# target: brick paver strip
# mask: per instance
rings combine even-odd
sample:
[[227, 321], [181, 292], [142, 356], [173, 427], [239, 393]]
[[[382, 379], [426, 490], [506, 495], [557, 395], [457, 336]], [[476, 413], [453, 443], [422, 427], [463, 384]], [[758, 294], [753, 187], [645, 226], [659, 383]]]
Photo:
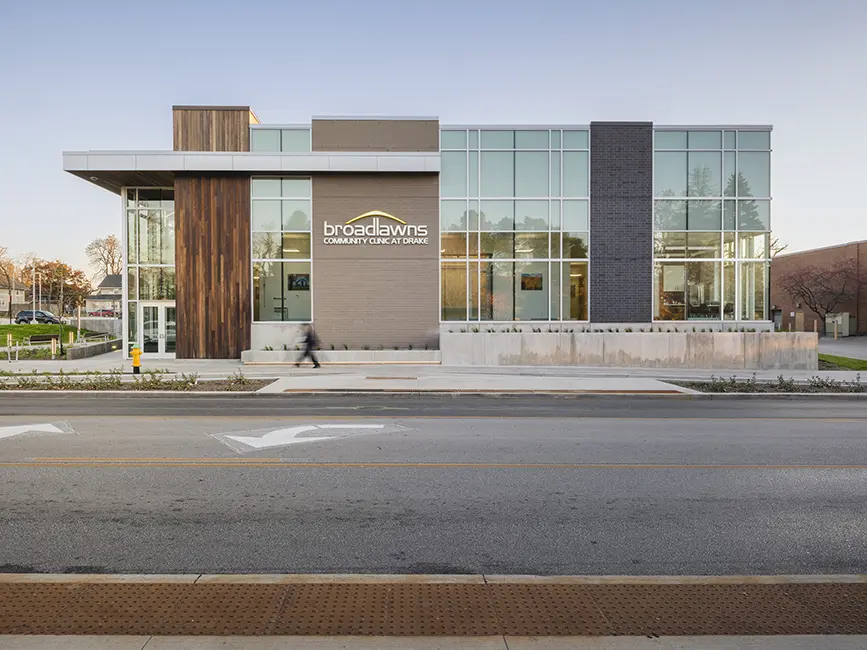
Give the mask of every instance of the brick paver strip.
[[528, 636], [846, 634], [867, 634], [867, 583], [840, 584], [292, 584], [214, 584], [74, 583], [0, 583], [0, 634], [254, 635], [490, 636], [495, 635]]

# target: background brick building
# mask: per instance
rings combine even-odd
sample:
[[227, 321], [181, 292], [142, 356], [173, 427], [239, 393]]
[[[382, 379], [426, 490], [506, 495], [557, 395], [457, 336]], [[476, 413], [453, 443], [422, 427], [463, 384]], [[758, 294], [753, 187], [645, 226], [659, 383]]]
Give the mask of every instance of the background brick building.
[[[819, 316], [787, 294], [780, 286], [780, 281], [785, 275], [810, 266], [827, 268], [842, 262], [849, 264], [860, 276], [862, 261], [867, 263], [867, 240], [854, 242], [782, 255], [775, 257], [771, 264], [771, 294], [770, 298], [772, 315], [779, 329], [797, 331], [813, 331], [815, 319], [819, 332], [823, 331]], [[850, 321], [850, 334], [867, 334], [867, 287], [861, 287], [857, 292], [854, 300], [842, 302], [836, 307], [835, 312], [849, 312], [854, 321]]]

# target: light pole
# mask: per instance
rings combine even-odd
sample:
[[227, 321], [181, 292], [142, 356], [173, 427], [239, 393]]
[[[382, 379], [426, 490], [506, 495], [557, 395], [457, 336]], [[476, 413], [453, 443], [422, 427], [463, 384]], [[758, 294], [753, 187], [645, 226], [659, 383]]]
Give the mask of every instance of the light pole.
[[37, 324], [36, 315], [36, 280], [37, 274], [35, 261], [34, 260], [32, 271], [31, 296], [33, 309], [32, 314], [31, 324]]

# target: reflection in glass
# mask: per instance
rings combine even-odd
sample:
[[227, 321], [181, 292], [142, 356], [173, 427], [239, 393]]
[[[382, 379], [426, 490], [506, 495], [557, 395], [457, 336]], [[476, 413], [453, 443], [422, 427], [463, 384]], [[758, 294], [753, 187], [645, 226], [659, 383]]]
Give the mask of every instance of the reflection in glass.
[[766, 282], [767, 262], [739, 262], [740, 270], [741, 306], [740, 320], [767, 320], [766, 303]]
[[251, 193], [254, 198], [275, 198], [281, 196], [281, 179], [277, 178], [258, 178], [251, 181]]
[[558, 152], [552, 152], [550, 155], [550, 170], [551, 177], [550, 192], [552, 197], [557, 197], [561, 196], [561, 154]]
[[588, 286], [588, 266], [586, 262], [562, 263], [563, 274], [569, 276], [563, 278], [563, 287], [569, 287], [568, 295], [564, 295], [564, 311], [563, 316], [564, 320], [588, 320], [587, 306]]
[[549, 157], [547, 152], [516, 152], [515, 157], [515, 197], [547, 197], [549, 190], [548, 163]]
[[687, 224], [689, 230], [714, 230], [719, 231], [721, 222], [721, 201], [691, 200], [688, 204]]
[[548, 201], [516, 201], [514, 205], [515, 213], [515, 229], [519, 230], [548, 231]]
[[[560, 288], [562, 279], [561, 274], [561, 262], [551, 262], [551, 268], [549, 274], [551, 286], [550, 291], [550, 313], [549, 317], [553, 320], [560, 320], [561, 316], [560, 305]], [[556, 234], [551, 237], [557, 238]], [[570, 286], [568, 284], [564, 286]]]
[[480, 257], [485, 258], [497, 258], [510, 259], [514, 257], [514, 233], [510, 232], [482, 232], [480, 236]]
[[692, 197], [718, 197], [721, 193], [721, 154], [717, 152], [690, 152], [688, 156], [689, 180], [688, 195]]
[[565, 259], [588, 259], [588, 233], [563, 232], [562, 235], [562, 257]]
[[765, 150], [770, 149], [770, 132], [766, 131], [740, 131], [738, 134], [738, 149], [760, 149]]
[[514, 264], [514, 295], [515, 311], [513, 316], [515, 320], [527, 321], [536, 320], [547, 320], [549, 308], [548, 291], [549, 270], [547, 262], [522, 262]]
[[514, 262], [480, 262], [480, 320], [511, 321], [514, 317], [515, 286], [514, 275]]
[[311, 227], [311, 200], [281, 200], [282, 208], [282, 230], [287, 231], [310, 231]]
[[142, 306], [142, 353], [159, 353], [159, 306]]
[[253, 152], [280, 152], [280, 131], [275, 129], [251, 129], [250, 136], [250, 150]]
[[167, 305], [165, 308], [165, 353], [174, 354], [176, 353], [176, 307]]
[[443, 130], [440, 135], [441, 141], [441, 149], [466, 149], [467, 145], [467, 132], [464, 130]]
[[734, 197], [736, 194], [736, 153], [732, 151], [728, 151], [723, 154], [723, 168], [724, 190], [724, 195]]
[[254, 321], [308, 322], [311, 316], [310, 262], [274, 262], [254, 262], [253, 269]]
[[724, 149], [731, 150], [736, 148], [735, 131], [724, 131]]
[[680, 200], [658, 200], [654, 202], [654, 226], [656, 230], [669, 230], [682, 231], [687, 229], [687, 202]]
[[724, 200], [723, 227], [724, 230], [735, 230], [735, 208], [736, 202], [733, 200]]
[[467, 201], [456, 201], [442, 200], [440, 206], [440, 222], [442, 231], [467, 231]]
[[555, 200], [550, 202], [550, 214], [551, 230], [559, 230], [561, 227], [561, 202]]
[[475, 197], [479, 196], [479, 153], [472, 150], [469, 154], [469, 196]]
[[516, 233], [515, 238], [515, 258], [541, 259], [548, 259], [550, 251], [549, 246], [549, 232], [542, 233]]
[[687, 152], [655, 152], [654, 157], [654, 194], [658, 197], [685, 197], [687, 193], [687, 183], [688, 179]]
[[481, 152], [481, 197], [514, 197], [514, 152]]
[[563, 230], [578, 231], [584, 231], [589, 230], [589, 206], [587, 201], [571, 201], [567, 200], [562, 202], [562, 226]]
[[463, 233], [450, 232], [441, 234], [441, 258], [465, 258], [467, 255], [467, 235]]
[[137, 263], [137, 248], [136, 243], [138, 240], [137, 230], [138, 214], [137, 210], [129, 210], [127, 213], [127, 254], [128, 264], [133, 264]]
[[548, 144], [549, 136], [547, 130], [524, 130], [515, 132], [515, 149], [548, 149]]
[[759, 152], [738, 152], [738, 179], [737, 186], [738, 196], [745, 197], [770, 197], [770, 154]]
[[563, 149], [589, 149], [589, 131], [567, 131], [563, 131]]
[[588, 156], [588, 152], [564, 152], [562, 164], [562, 184], [563, 196], [572, 197], [584, 197], [589, 196], [589, 179]]
[[252, 255], [254, 259], [281, 259], [281, 233], [277, 232], [254, 232], [252, 238]]
[[174, 268], [155, 267], [139, 267], [139, 299], [143, 301], [152, 300], [174, 300], [176, 296], [175, 283], [175, 272]]
[[311, 129], [283, 129], [281, 135], [281, 151], [288, 153], [306, 153], [311, 151]]
[[688, 147], [691, 149], [721, 149], [721, 133], [718, 131], [690, 131], [688, 134]]
[[440, 190], [443, 197], [463, 197], [467, 196], [467, 154], [464, 152], [442, 152], [441, 157]]
[[739, 233], [740, 251], [740, 259], [765, 259], [769, 257], [769, 242], [767, 234], [763, 233]]
[[479, 149], [479, 130], [470, 130], [468, 134], [469, 136], [469, 149]]
[[561, 149], [561, 130], [551, 130], [551, 149]]
[[308, 178], [283, 178], [281, 185], [282, 198], [304, 198], [309, 199], [312, 195], [312, 181]]
[[136, 300], [137, 298], [138, 285], [137, 276], [137, 268], [133, 267], [128, 268], [127, 278], [128, 298], [130, 300]]
[[481, 230], [514, 230], [514, 201], [481, 201]]
[[127, 331], [128, 353], [134, 345], [138, 343], [138, 322], [137, 303], [132, 301], [127, 304], [128, 314], [128, 327]]
[[281, 231], [281, 202], [273, 200], [258, 200], [254, 199], [252, 202], [252, 225], [254, 230], [261, 231]]
[[173, 264], [175, 248], [174, 213], [158, 209], [138, 210], [138, 262], [144, 264]]
[[467, 320], [467, 262], [441, 262], [441, 320], [446, 321], [456, 321]]
[[736, 289], [735, 268], [734, 262], [727, 261], [723, 263], [723, 288], [724, 292], [723, 315], [723, 319], [728, 320], [734, 320], [735, 316], [735, 293]]
[[489, 130], [481, 130], [481, 149], [514, 149], [514, 131]]
[[750, 231], [765, 231], [770, 230], [770, 202], [766, 200], [738, 200], [738, 229]]
[[687, 149], [687, 133], [684, 131], [666, 131], [658, 130], [654, 132], [654, 149]]

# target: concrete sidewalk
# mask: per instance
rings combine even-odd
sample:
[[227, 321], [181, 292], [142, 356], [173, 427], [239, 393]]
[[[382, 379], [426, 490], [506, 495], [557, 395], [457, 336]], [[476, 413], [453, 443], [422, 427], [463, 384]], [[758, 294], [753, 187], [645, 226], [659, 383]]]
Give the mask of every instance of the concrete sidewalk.
[[132, 636], [42, 636], [10, 635], [0, 637], [0, 650], [826, 650], [863, 650], [867, 645], [867, 635], [735, 636], [621, 637], [520, 637], [514, 636], [472, 637], [359, 637], [345, 636], [323, 637], [229, 637], [195, 636], [188, 637]]
[[[749, 378], [754, 375], [761, 380], [773, 380], [780, 376], [802, 381], [814, 376], [853, 382], [860, 373], [862, 381], [867, 382], [867, 372], [771, 370], [759, 371], [719, 369], [635, 368], [617, 368], [566, 366], [513, 366], [503, 367], [422, 365], [326, 365], [316, 371], [309, 365], [298, 368], [290, 364], [244, 365], [238, 360], [203, 360], [145, 359], [143, 363], [143, 370], [164, 370], [174, 373], [196, 373], [203, 379], [227, 378], [238, 371], [251, 378], [296, 378], [330, 376], [335, 375], [349, 377], [411, 377], [419, 379], [453, 377], [461, 381], [463, 377], [529, 378], [514, 381], [529, 381], [533, 378], [627, 379], [641, 379], [662, 381], [675, 380], [708, 380], [711, 376]], [[131, 372], [130, 360], [124, 360], [120, 351], [75, 361], [25, 361], [10, 363], [0, 359], [0, 371], [20, 373], [42, 372], [107, 371], [120, 368], [125, 372]]]

